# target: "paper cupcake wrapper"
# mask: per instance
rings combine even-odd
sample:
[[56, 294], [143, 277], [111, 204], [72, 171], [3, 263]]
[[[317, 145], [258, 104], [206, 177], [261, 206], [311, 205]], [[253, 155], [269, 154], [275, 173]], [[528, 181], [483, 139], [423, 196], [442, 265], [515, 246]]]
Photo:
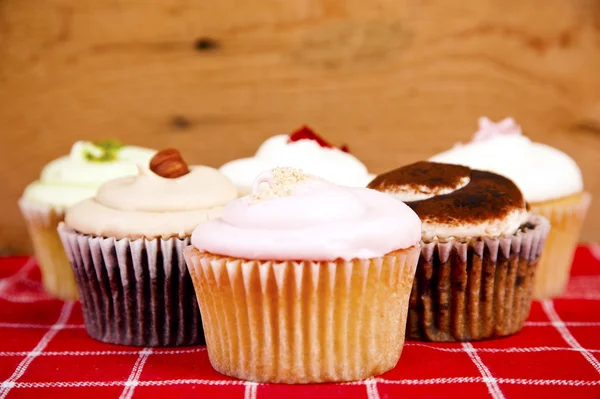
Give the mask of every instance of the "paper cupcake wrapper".
[[534, 297], [538, 299], [557, 297], [565, 290], [568, 282], [574, 254], [585, 218], [591, 202], [591, 194], [584, 193], [573, 201], [543, 204], [532, 204], [531, 210], [549, 219], [551, 228], [547, 241], [546, 248], [539, 262], [534, 289]]
[[142, 239], [133, 240], [91, 236], [79, 233], [61, 224], [58, 229], [74, 271], [80, 295], [86, 330], [91, 337], [103, 342], [125, 345], [160, 347], [183, 346], [203, 344], [204, 340], [200, 316], [191, 279], [183, 257], [183, 249], [190, 244], [190, 238], [152, 239]]
[[432, 341], [471, 341], [505, 336], [515, 333], [521, 329], [529, 313], [531, 304], [535, 270], [550, 227], [546, 218], [532, 215], [526, 227], [511, 237], [493, 238], [476, 238], [463, 242], [456, 240], [446, 242], [432, 241], [423, 244], [411, 295], [406, 336], [410, 339]]
[[229, 258], [201, 252], [190, 246], [184, 253], [195, 287], [202, 313], [209, 357], [212, 366], [222, 374], [253, 381], [283, 383], [308, 383], [357, 380], [382, 373], [394, 367], [401, 354], [409, 295], [419, 254], [417, 247], [392, 253], [384, 257], [364, 260], [313, 262], [309, 261], [295, 262], [255, 261]]
[[73, 272], [57, 231], [57, 226], [64, 218], [64, 212], [62, 208], [38, 204], [21, 198], [19, 205], [27, 226], [28, 230], [40, 268], [44, 287], [49, 294], [64, 300], [76, 300], [78, 296]]

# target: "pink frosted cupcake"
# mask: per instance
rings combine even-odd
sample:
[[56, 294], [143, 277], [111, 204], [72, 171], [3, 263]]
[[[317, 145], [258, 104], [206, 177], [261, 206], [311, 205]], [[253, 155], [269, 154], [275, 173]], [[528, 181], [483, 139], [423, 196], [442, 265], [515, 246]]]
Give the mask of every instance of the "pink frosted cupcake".
[[221, 373], [243, 379], [265, 382], [302, 383], [357, 380], [382, 373], [394, 367], [399, 359], [403, 343], [409, 296], [418, 258], [421, 223], [416, 214], [400, 201], [373, 190], [338, 186], [289, 168], [280, 168], [261, 175], [254, 184], [253, 195], [234, 200], [224, 208], [222, 217], [198, 226], [192, 236], [192, 244], [184, 253], [194, 284], [202, 315], [211, 366]]

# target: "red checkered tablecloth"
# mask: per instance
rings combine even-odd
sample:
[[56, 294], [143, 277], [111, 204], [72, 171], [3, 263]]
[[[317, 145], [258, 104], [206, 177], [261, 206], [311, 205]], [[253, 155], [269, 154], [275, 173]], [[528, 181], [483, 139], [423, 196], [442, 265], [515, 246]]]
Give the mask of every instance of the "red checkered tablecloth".
[[47, 398], [84, 397], [88, 399], [96, 398], [195, 397], [230, 397], [244, 399], [319, 397], [334, 398], [470, 398], [474, 397], [511, 398], [600, 398], [600, 246], [579, 247], [576, 255], [572, 280], [563, 298], [534, 303], [530, 316], [523, 330], [515, 336], [499, 340], [471, 343], [442, 344], [406, 342], [398, 367], [386, 374], [363, 381], [349, 383], [296, 386], [259, 384], [232, 379], [219, 374], [211, 368], [205, 347], [178, 349], [160, 349], [121, 347], [98, 342], [86, 336], [79, 303], [54, 301], [46, 296], [39, 281], [39, 271], [33, 257], [0, 258], [0, 382], [0, 398], [34, 397]]

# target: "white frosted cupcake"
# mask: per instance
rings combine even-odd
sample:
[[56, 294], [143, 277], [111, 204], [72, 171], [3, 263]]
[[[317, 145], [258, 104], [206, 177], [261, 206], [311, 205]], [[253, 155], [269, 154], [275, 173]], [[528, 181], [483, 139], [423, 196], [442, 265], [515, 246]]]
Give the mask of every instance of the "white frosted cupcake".
[[359, 187], [365, 187], [372, 179], [374, 175], [369, 174], [366, 166], [354, 156], [349, 153], [346, 147], [338, 148], [325, 141], [309, 128], [305, 126], [292, 133], [273, 136], [264, 142], [253, 157], [239, 159], [231, 161], [223, 165], [220, 170], [223, 174], [230, 178], [237, 187], [240, 195], [245, 195], [251, 192], [253, 181], [261, 172], [277, 167], [291, 167], [301, 169], [305, 172], [339, 185]]
[[224, 208], [222, 217], [200, 225], [192, 234], [192, 244], [184, 253], [194, 284], [202, 314], [210, 362], [217, 371], [234, 377], [262, 382], [301, 383], [356, 380], [383, 373], [396, 365], [402, 350], [409, 296], [418, 258], [421, 223], [416, 214], [401, 202], [374, 190], [338, 186], [289, 168], [279, 168], [258, 177], [253, 195], [234, 200]]
[[138, 175], [111, 180], [100, 187], [95, 197], [82, 201], [69, 209], [59, 231], [74, 271], [79, 290], [86, 329], [89, 335], [101, 341], [115, 344], [157, 347], [195, 345], [204, 343], [199, 310], [195, 301], [192, 282], [183, 257], [183, 249], [189, 245], [191, 233], [197, 225], [219, 216], [224, 205], [238, 196], [232, 183], [215, 169], [204, 166], [187, 166], [177, 150], [162, 150], [151, 159], [150, 167], [140, 167]]
[[430, 161], [462, 165], [503, 175], [514, 181], [522, 192], [532, 211], [548, 218], [552, 226], [546, 243], [546, 247], [537, 269], [534, 291], [535, 298], [545, 298], [559, 296], [564, 290], [568, 282], [573, 256], [591, 199], [590, 194], [584, 191], [581, 171], [573, 159], [559, 150], [544, 144], [533, 142], [521, 133], [521, 129], [511, 117], [495, 123], [484, 117], [479, 119], [479, 129], [470, 143], [457, 145], [452, 149], [433, 156]]
[[49, 293], [62, 299], [77, 299], [77, 292], [72, 271], [56, 230], [58, 225], [64, 218], [64, 212], [75, 203], [94, 196], [99, 186], [107, 181], [118, 177], [137, 174], [137, 163], [147, 164], [156, 151], [134, 146], [125, 146], [113, 139], [100, 142], [79, 141], [74, 144], [69, 155], [55, 159], [43, 168], [40, 179], [28, 185], [19, 201], [19, 205], [27, 225], [41, 271], [44, 287]]

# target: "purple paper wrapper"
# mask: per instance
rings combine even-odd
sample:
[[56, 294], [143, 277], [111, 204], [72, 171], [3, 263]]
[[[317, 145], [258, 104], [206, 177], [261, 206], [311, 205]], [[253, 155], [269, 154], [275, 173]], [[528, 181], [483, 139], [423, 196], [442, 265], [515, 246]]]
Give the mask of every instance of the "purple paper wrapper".
[[190, 238], [152, 239], [120, 239], [90, 236], [74, 231], [61, 222], [58, 230], [75, 274], [87, 333], [99, 341], [122, 345], [160, 347], [200, 345], [205, 343], [201, 320], [192, 282], [183, 255], [183, 249], [190, 244]]
[[526, 226], [511, 237], [491, 238], [476, 237], [466, 241], [451, 240], [447, 242], [434, 241], [423, 243], [411, 294], [407, 327], [407, 338], [430, 341], [469, 341], [500, 337], [516, 333], [521, 329], [529, 313], [531, 305], [535, 272], [550, 226], [548, 220], [540, 216], [531, 216]]

